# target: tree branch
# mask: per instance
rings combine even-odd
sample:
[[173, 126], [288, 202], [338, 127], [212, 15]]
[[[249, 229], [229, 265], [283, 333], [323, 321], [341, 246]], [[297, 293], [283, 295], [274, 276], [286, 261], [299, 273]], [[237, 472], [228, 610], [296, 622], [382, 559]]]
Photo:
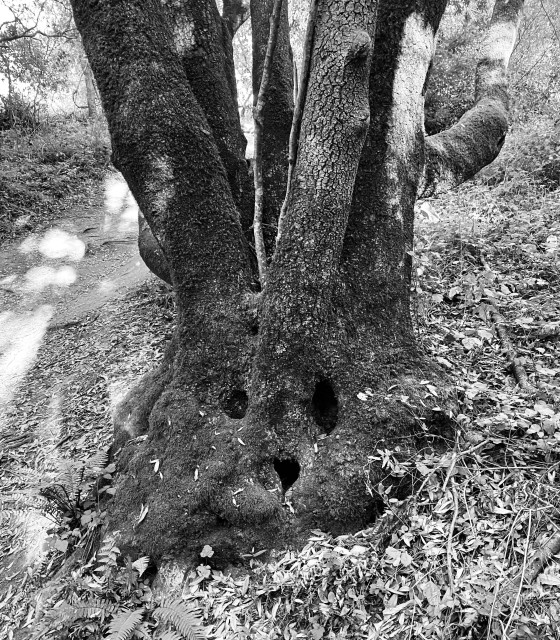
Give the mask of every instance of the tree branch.
[[282, 0], [275, 0], [270, 19], [269, 37], [259, 92], [254, 105], [254, 117], [255, 135], [254, 139], [255, 155], [254, 182], [255, 188], [255, 203], [253, 227], [255, 240], [255, 245], [261, 286], [263, 289], [266, 283], [267, 261], [262, 225], [263, 211], [263, 198], [264, 194], [263, 183], [262, 159], [263, 118], [262, 116], [268, 83], [270, 78], [272, 60], [276, 44], [282, 6]]
[[[37, 14], [35, 16], [34, 25], [26, 27], [21, 17], [17, 15], [12, 10], [13, 19], [7, 20], [0, 24], [0, 47], [20, 39], [32, 39], [38, 36], [43, 36], [47, 38], [76, 37], [75, 31], [73, 28], [71, 16], [65, 25], [57, 29], [51, 33], [46, 32], [39, 28], [39, 23], [44, 12], [46, 1], [39, 5]], [[11, 31], [9, 33], [2, 35], [3, 31]], [[71, 37], [66, 35], [74, 31]]]
[[423, 178], [419, 190], [419, 196], [429, 197], [449, 190], [471, 178], [480, 170], [495, 159], [502, 148], [508, 128], [509, 100], [507, 74], [509, 60], [517, 38], [524, 0], [496, 0], [485, 43], [484, 54], [476, 67], [475, 106], [465, 113], [459, 122], [447, 130], [426, 139], [426, 158]]
[[250, 5], [249, 0], [223, 0], [223, 6], [222, 17], [225, 22], [228, 29], [233, 37], [237, 31], [245, 22], [249, 16], [249, 9]]
[[303, 111], [305, 104], [309, 79], [316, 21], [317, 17], [318, 0], [311, 0], [310, 10], [305, 39], [304, 46], [301, 74], [301, 85], [297, 87], [297, 68], [294, 62], [294, 92], [297, 96], [289, 142], [289, 162], [287, 184], [285, 197], [280, 214], [278, 224], [278, 229], [276, 241], [278, 244], [282, 229], [282, 224], [288, 206], [291, 189], [293, 173], [297, 157], [297, 151]]

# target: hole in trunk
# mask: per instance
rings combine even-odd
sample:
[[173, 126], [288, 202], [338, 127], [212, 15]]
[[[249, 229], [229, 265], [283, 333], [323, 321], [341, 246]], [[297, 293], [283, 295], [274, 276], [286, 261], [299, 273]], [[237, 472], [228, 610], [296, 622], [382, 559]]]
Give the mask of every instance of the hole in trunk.
[[311, 405], [312, 413], [316, 423], [320, 427], [328, 434], [332, 432], [337, 423], [338, 415], [338, 402], [331, 384], [328, 380], [320, 380], [317, 384], [312, 398]]
[[273, 462], [274, 468], [280, 479], [283, 491], [285, 493], [289, 490], [298, 479], [300, 472], [300, 466], [296, 459], [288, 459], [282, 460], [275, 458]]
[[234, 390], [224, 402], [223, 407], [224, 412], [230, 417], [234, 419], [240, 419], [244, 417], [246, 413], [248, 404], [248, 398], [247, 393], [243, 390]]

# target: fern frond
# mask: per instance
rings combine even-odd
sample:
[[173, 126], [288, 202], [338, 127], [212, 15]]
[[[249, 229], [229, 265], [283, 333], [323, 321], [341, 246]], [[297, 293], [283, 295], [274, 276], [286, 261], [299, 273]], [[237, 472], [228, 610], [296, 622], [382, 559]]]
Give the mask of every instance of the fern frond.
[[146, 570], [149, 564], [150, 560], [150, 556], [145, 556], [140, 558], [139, 558], [132, 563], [132, 567], [137, 571], [140, 578]]
[[113, 618], [109, 626], [107, 640], [130, 640], [135, 630], [141, 625], [144, 614], [144, 608], [132, 611], [128, 610], [122, 611]]
[[196, 609], [182, 600], [178, 599], [169, 598], [163, 600], [160, 606], [154, 610], [153, 615], [156, 618], [160, 618], [166, 622], [171, 622], [182, 635], [188, 640], [204, 640], [207, 636], [201, 620]]
[[81, 483], [83, 476], [83, 464], [72, 461], [62, 461], [60, 464], [60, 471], [53, 485], [58, 485], [68, 497], [70, 504], [73, 505], [76, 497], [77, 489]]
[[92, 598], [86, 601], [64, 601], [58, 606], [48, 611], [45, 615], [50, 619], [58, 623], [69, 625], [81, 619], [85, 619], [89, 620], [95, 617], [99, 617], [103, 619], [107, 616], [116, 614], [118, 610], [118, 605], [96, 598]]
[[97, 571], [101, 569], [107, 569], [117, 566], [117, 560], [120, 554], [120, 549], [112, 544], [112, 541], [108, 544], [104, 544], [98, 551], [96, 555], [96, 559], [99, 564], [96, 570]]
[[103, 617], [116, 614], [119, 609], [118, 605], [116, 604], [100, 598], [93, 598], [82, 602], [76, 602], [72, 604], [78, 614], [78, 617], [90, 618], [96, 615], [102, 615]]
[[95, 472], [97, 476], [107, 466], [109, 458], [108, 450], [101, 450], [84, 462], [84, 467], [88, 476], [93, 472]]

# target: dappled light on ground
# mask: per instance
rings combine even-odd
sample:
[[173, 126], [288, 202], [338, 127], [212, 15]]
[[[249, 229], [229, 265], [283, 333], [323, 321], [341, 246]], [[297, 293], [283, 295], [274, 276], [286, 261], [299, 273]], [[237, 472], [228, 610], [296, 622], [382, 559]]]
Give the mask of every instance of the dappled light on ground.
[[138, 213], [138, 206], [127, 185], [120, 174], [110, 174], [106, 177], [105, 184], [105, 216], [103, 230], [106, 233], [110, 233], [113, 229], [117, 230], [120, 235], [132, 230], [136, 231], [137, 227]]
[[22, 289], [29, 291], [39, 291], [49, 286], [62, 287], [67, 287], [71, 285], [76, 281], [77, 277], [76, 271], [71, 266], [64, 266], [58, 269], [45, 265], [31, 268], [25, 275], [25, 282]]
[[51, 305], [41, 305], [33, 312], [26, 314], [18, 314], [10, 312], [1, 313], [0, 319], [0, 409], [10, 402], [16, 389], [34, 360], [53, 312]]
[[23, 241], [20, 246], [21, 253], [30, 253], [37, 251], [49, 259], [68, 259], [74, 261], [80, 260], [84, 257], [86, 249], [86, 244], [75, 235], [58, 228], [50, 229], [41, 237], [37, 235], [30, 236]]
[[[90, 300], [85, 296], [78, 298], [83, 307], [80, 311], [86, 313], [89, 307], [94, 308], [134, 281], [145, 277], [145, 270], [135, 250], [137, 231], [138, 208], [121, 174], [112, 173], [107, 176], [103, 191], [103, 207], [95, 219], [85, 221], [78, 216], [61, 221], [56, 226], [41, 233], [32, 233], [15, 246], [0, 264], [0, 292], [5, 291], [12, 295], [2, 307], [7, 310], [0, 317], [0, 406], [10, 402], [18, 386], [32, 365], [49, 324], [68, 313], [68, 309], [63, 308], [65, 301], [80, 284], [83, 276], [89, 279]], [[129, 259], [131, 253], [137, 256], [128, 263], [120, 263], [117, 271], [91, 271], [91, 261], [87, 260], [89, 248], [97, 246], [96, 252], [113, 243], [131, 246], [135, 249], [123, 250]]]

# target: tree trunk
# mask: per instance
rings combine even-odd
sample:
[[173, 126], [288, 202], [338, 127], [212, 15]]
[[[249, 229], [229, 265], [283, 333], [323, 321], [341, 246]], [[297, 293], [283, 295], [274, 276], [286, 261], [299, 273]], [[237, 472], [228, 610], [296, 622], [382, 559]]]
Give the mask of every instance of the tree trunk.
[[[338, 532], [361, 529], [383, 509], [382, 497], [372, 489], [390, 473], [370, 457], [382, 449], [408, 458], [424, 447], [447, 447], [453, 434], [448, 416], [450, 387], [442, 372], [424, 359], [415, 342], [409, 310], [414, 203], [425, 172], [423, 94], [437, 30], [446, 0], [381, 0], [378, 18], [373, 0], [319, 0], [309, 80], [289, 203], [263, 294], [251, 293], [252, 275], [235, 200], [215, 132], [204, 114], [211, 108], [194, 72], [179, 56], [158, 0], [72, 0], [76, 21], [99, 87], [112, 136], [115, 164], [120, 168], [169, 263], [170, 278], [177, 293], [177, 330], [162, 365], [121, 408], [116, 440], [119, 475], [116, 495], [109, 509], [109, 527], [120, 532], [119, 546], [158, 557], [169, 552], [195, 562], [204, 544], [213, 546], [215, 566], [240, 558], [238, 553], [301, 541], [313, 527]], [[183, 23], [183, 44], [192, 43], [196, 20]], [[215, 13], [195, 0], [180, 5]], [[411, 490], [410, 477], [394, 493]], [[159, 472], [154, 474], [152, 461], [159, 460]]]
[[426, 148], [426, 163], [420, 193], [424, 196], [432, 196], [450, 190], [473, 176], [497, 157], [504, 143], [508, 129], [509, 101], [507, 74], [509, 63], [517, 38], [524, 0], [496, 0], [482, 56], [477, 66], [475, 93], [475, 105], [451, 128], [428, 138]]
[[[237, 105], [237, 92], [233, 59], [232, 35], [219, 14], [215, 3], [204, 0], [161, 0], [172, 28], [175, 45], [194, 96], [206, 117], [227, 175], [228, 181], [246, 237], [250, 239], [253, 213], [253, 191], [252, 180], [248, 173], [245, 157], [246, 140], [242, 132]], [[160, 255], [165, 256], [165, 247], [158, 247], [147, 228], [141, 226], [139, 238], [140, 253], [149, 268], [157, 275], [166, 281], [170, 281], [169, 269], [165, 261], [160, 259]]]
[[[136, 534], [148, 551], [156, 554], [199, 536], [215, 527], [219, 505], [208, 506], [214, 493], [218, 502], [225, 500], [221, 488], [235, 471], [238, 446], [231, 417], [243, 410], [243, 391], [248, 374], [253, 328], [250, 287], [251, 275], [237, 209], [208, 123], [191, 90], [158, 0], [75, 0], [73, 12], [101, 93], [110, 128], [115, 166], [120, 169], [167, 258], [177, 298], [178, 314], [172, 380], [155, 403], [149, 418], [150, 439], [141, 447], [134, 439], [125, 445], [118, 462], [123, 473], [111, 521], [129, 532], [128, 542], [133, 543]], [[150, 505], [150, 516], [143, 530], [135, 530], [135, 520], [142, 503]], [[163, 478], [154, 474], [148, 460], [160, 458]], [[142, 431], [138, 425], [128, 425], [132, 436]], [[195, 471], [200, 469], [200, 479], [195, 483]]]
[[[262, 163], [264, 198], [263, 207], [263, 231], [266, 253], [270, 260], [274, 251], [279, 214], [285, 197], [288, 165], [288, 147], [293, 115], [293, 66], [289, 38], [288, 9], [288, 0], [283, 0], [278, 33], [262, 114], [263, 129], [262, 150]], [[275, 0], [251, 0], [251, 15], [253, 54], [253, 93], [255, 101], [259, 93], [270, 28], [269, 22]]]
[[[373, 36], [371, 22], [337, 36], [337, 17], [320, 7], [311, 75], [290, 205], [263, 299], [261, 338], [257, 352], [250, 408], [255, 424], [267, 425], [272, 438], [271, 448], [278, 468], [300, 470], [291, 494], [296, 529], [325, 528], [335, 532], [361, 527], [374, 520], [381, 507], [380, 498], [367, 492], [364, 470], [376, 449], [399, 449], [406, 458], [432, 439], [449, 435], [448, 420], [443, 412], [449, 402], [443, 389], [437, 401], [419, 382], [423, 380], [442, 389], [442, 373], [421, 358], [415, 344], [409, 311], [410, 265], [414, 203], [423, 165], [423, 87], [432, 54], [434, 34], [446, 2], [440, 1], [426, 9], [415, 2], [381, 3], [371, 76], [354, 79], [348, 74], [357, 64], [350, 56], [364, 31]], [[330, 45], [340, 57], [333, 60], [326, 53]], [[372, 119], [358, 166], [371, 109]], [[363, 10], [372, 21], [372, 7]]]
[[88, 112], [88, 116], [91, 120], [97, 117], [96, 93], [93, 75], [87, 58], [84, 54], [80, 60], [84, 77]]

